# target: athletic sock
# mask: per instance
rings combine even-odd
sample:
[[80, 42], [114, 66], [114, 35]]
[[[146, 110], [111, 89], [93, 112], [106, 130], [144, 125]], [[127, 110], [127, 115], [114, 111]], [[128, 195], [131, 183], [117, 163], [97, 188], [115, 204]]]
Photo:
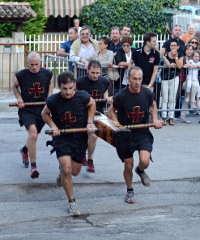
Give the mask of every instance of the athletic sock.
[[31, 167], [36, 167], [36, 162], [32, 163], [31, 162]]
[[137, 169], [138, 174], [139, 173], [143, 173], [144, 171], [145, 170], [141, 171], [138, 166]]
[[26, 144], [22, 149], [24, 154], [27, 154], [28, 152], [28, 147], [27, 149]]
[[92, 159], [88, 159], [88, 163], [91, 164], [93, 163], [93, 160]]
[[127, 187], [127, 193], [132, 192], [133, 192], [133, 188], [129, 189]]

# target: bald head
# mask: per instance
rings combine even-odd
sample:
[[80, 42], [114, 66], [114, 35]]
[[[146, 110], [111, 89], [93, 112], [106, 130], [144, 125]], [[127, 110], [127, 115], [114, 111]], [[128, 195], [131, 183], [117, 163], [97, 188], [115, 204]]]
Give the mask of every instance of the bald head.
[[195, 33], [195, 29], [194, 25], [191, 25], [188, 27], [188, 31], [190, 35], [194, 35]]

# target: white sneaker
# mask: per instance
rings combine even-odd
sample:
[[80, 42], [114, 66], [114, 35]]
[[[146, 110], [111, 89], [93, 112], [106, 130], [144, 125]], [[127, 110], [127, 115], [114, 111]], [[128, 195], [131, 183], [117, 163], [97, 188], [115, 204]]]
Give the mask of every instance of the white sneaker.
[[185, 102], [189, 102], [189, 98], [185, 98]]
[[70, 207], [68, 209], [68, 213], [72, 216], [79, 216], [81, 214], [75, 201], [69, 203]]
[[190, 121], [189, 121], [184, 118], [180, 118], [180, 122], [185, 123], [191, 124], [190, 123], [192, 122]]

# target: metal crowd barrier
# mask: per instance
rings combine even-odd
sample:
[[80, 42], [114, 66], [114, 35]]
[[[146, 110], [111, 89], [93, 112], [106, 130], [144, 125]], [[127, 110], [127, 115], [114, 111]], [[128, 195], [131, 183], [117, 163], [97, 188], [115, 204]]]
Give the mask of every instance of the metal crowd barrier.
[[[161, 82], [155, 81], [154, 86], [154, 90], [155, 100], [157, 104], [158, 110], [158, 112], [168, 111], [166, 112], [175, 111], [194, 111], [194, 109], [190, 109], [189, 104], [187, 108], [182, 108], [182, 104], [184, 100], [184, 92], [182, 88], [183, 83], [181, 79], [181, 76], [183, 76], [183, 71], [188, 70], [184, 68], [183, 67], [180, 71], [179, 79], [178, 83], [178, 87], [177, 91], [174, 91], [174, 95], [176, 103], [176, 107], [168, 109], [168, 108], [163, 109], [162, 106], [162, 96], [161, 85], [162, 81], [164, 81], [163, 69], [166, 68], [170, 70], [173, 67], [169, 67], [161, 66], [159, 68], [161, 80]], [[69, 67], [70, 60], [66, 58], [53, 55], [49, 54], [48, 53], [45, 57], [44, 62], [44, 66], [49, 69], [53, 71], [54, 75], [54, 87], [57, 87], [57, 83], [56, 79], [59, 74], [64, 71], [68, 71]], [[110, 66], [102, 66], [101, 69], [101, 75], [108, 76], [108, 71], [112, 69], [117, 69], [119, 74], [118, 73], [119, 77], [118, 79], [110, 80], [111, 83], [109, 89], [109, 95], [112, 96], [122, 89], [123, 72], [121, 71], [124, 71], [125, 67], [117, 65], [112, 65]], [[73, 63], [74, 65], [74, 73], [76, 78], [83, 76], [87, 74], [87, 70], [85, 69], [85, 65], [81, 62], [77, 62], [79, 63]], [[173, 80], [175, 86], [175, 81], [177, 81], [176, 77], [174, 76]], [[170, 79], [168, 73], [168, 78], [164, 80], [166, 81]], [[174, 73], [174, 75], [176, 75], [176, 67]], [[197, 108], [195, 111], [199, 111]]]

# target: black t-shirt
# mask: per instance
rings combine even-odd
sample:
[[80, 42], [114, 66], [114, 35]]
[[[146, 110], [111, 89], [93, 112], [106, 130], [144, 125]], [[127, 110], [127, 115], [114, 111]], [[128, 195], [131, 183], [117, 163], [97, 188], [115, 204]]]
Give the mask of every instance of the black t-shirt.
[[[43, 102], [46, 100], [48, 93], [49, 89], [49, 85], [52, 77], [52, 72], [44, 68], [40, 68], [39, 72], [37, 73], [33, 73], [28, 69], [24, 69], [16, 73], [16, 77], [19, 83], [19, 84], [21, 91], [21, 95], [24, 102]], [[38, 106], [36, 107], [26, 107], [20, 110], [23, 112], [30, 112], [36, 114], [40, 114], [43, 108], [43, 106]]]
[[110, 46], [109, 44], [108, 50], [110, 50], [114, 52], [114, 53], [117, 52], [118, 49], [122, 47], [122, 44], [120, 40], [116, 46], [111, 40]]
[[[118, 110], [117, 117], [118, 115], [118, 120], [122, 125], [126, 125], [143, 124], [149, 123], [149, 114], [150, 106], [152, 105], [153, 101], [153, 93], [150, 89], [143, 87], [141, 87], [141, 89], [139, 93], [134, 93], [130, 92], [128, 87], [123, 89], [113, 97], [113, 106]], [[150, 131], [147, 129], [140, 129], [140, 131]], [[138, 130], [133, 130], [136, 131]]]
[[[179, 68], [175, 68], [169, 67], [171, 68], [165, 67], [167, 68], [163, 68], [161, 74], [162, 81], [163, 80], [168, 80], [172, 79], [176, 77], [180, 74], [180, 70]], [[169, 53], [165, 53], [166, 58], [167, 58], [171, 65], [171, 63], [176, 63], [175, 60], [176, 59], [173, 59], [169, 58]], [[180, 53], [178, 53], [178, 59], [182, 57], [184, 56]]]
[[[171, 51], [170, 46], [171, 42], [175, 39], [173, 38], [171, 38], [166, 41], [164, 43], [162, 47], [163, 48], [165, 48], [165, 52], [169, 52]], [[185, 53], [185, 45], [184, 41], [179, 38], [179, 41], [178, 39], [180, 46], [178, 50], [178, 53], [181, 53], [184, 57]]]
[[[77, 79], [77, 89], [80, 90], [84, 90], [88, 92], [94, 100], [95, 99], [102, 99], [104, 98], [104, 94], [108, 89], [109, 85], [109, 81], [106, 77], [100, 76], [99, 75], [99, 79], [96, 81], [91, 81], [87, 75], [85, 76], [83, 76]], [[105, 105], [106, 104], [102, 102], [98, 102], [97, 101], [96, 106], [97, 111], [103, 112], [103, 108]]]
[[160, 56], [159, 52], [155, 50], [151, 50], [151, 52], [147, 55], [144, 50], [144, 47], [140, 47], [142, 48], [136, 48], [132, 55], [132, 60], [134, 61], [135, 65], [140, 67], [143, 71], [143, 80], [142, 84], [144, 84], [148, 85], [150, 82], [152, 74], [153, 74], [154, 66], [158, 66], [160, 61]]
[[[48, 98], [47, 99], [47, 105], [51, 112], [53, 121], [59, 129], [80, 128], [85, 128], [87, 125], [88, 113], [88, 109], [87, 104], [88, 104], [90, 100], [90, 96], [86, 91], [82, 91], [76, 90], [76, 92], [73, 96], [72, 98], [68, 99], [63, 98], [60, 93], [57, 93], [52, 95]], [[70, 134], [70, 136], [77, 137], [80, 135], [78, 134]]]

